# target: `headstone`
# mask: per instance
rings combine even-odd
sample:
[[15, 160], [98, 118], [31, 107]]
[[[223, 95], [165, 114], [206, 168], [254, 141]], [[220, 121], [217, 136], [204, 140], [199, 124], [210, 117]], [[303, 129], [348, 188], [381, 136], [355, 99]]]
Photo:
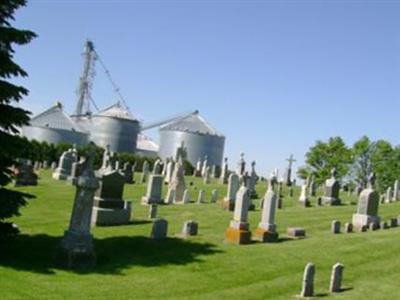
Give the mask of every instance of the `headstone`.
[[140, 181], [142, 184], [147, 182], [147, 179], [149, 175], [150, 171], [150, 166], [148, 161], [146, 159], [143, 164], [142, 171], [141, 179]]
[[72, 168], [72, 164], [77, 161], [77, 154], [76, 149], [72, 148], [67, 151], [64, 152], [61, 156], [59, 162], [58, 167], [52, 175], [53, 179], [62, 180], [67, 180], [71, 173]]
[[284, 184], [287, 186], [292, 186], [292, 184], [291, 175], [293, 162], [297, 162], [296, 161], [293, 156], [293, 154], [287, 159], [288, 163], [288, 166], [285, 171], [284, 180]]
[[272, 182], [270, 182], [268, 189], [264, 197], [263, 207], [262, 210], [261, 221], [258, 226], [256, 230], [254, 235], [256, 240], [263, 242], [276, 242], [278, 239], [278, 234], [276, 230], [275, 219], [275, 215], [277, 198], [274, 191], [274, 187]]
[[384, 222], [381, 222], [379, 226], [381, 230], [382, 229], [389, 229], [390, 227], [387, 222], [383, 221]]
[[197, 204], [201, 204], [205, 202], [205, 194], [204, 190], [199, 190], [198, 201], [197, 199]]
[[197, 162], [196, 167], [194, 172], [194, 176], [197, 177], [201, 177], [202, 175], [202, 162], [200, 157]]
[[398, 227], [398, 222], [397, 218], [391, 218], [390, 221], [390, 227], [391, 227], [393, 228]]
[[340, 188], [340, 184], [338, 180], [336, 179], [337, 173], [336, 168], [333, 168], [331, 172], [332, 177], [325, 181], [325, 188], [324, 195], [322, 199], [323, 204], [334, 205], [340, 205], [341, 201], [339, 197]]
[[218, 191], [217, 189], [213, 189], [211, 193], [211, 203], [216, 203], [218, 199]]
[[331, 229], [332, 233], [335, 234], [339, 234], [341, 229], [341, 225], [340, 221], [334, 220], [333, 222], [332, 220]]
[[233, 219], [225, 233], [226, 239], [229, 242], [240, 245], [250, 243], [251, 239], [251, 233], [249, 229], [248, 216], [248, 211], [249, 203], [250, 199], [248, 189], [244, 186], [242, 186], [237, 193], [236, 198]]
[[154, 176], [155, 175], [162, 175], [162, 168], [163, 170], [162, 161], [159, 159], [158, 158], [154, 164], [153, 171]]
[[351, 223], [345, 223], [344, 229], [345, 233], [352, 233], [353, 231], [353, 224]]
[[370, 223], [374, 223], [379, 224], [380, 220], [378, 215], [379, 199], [379, 195], [373, 188], [373, 186], [375, 179], [373, 172], [369, 177], [369, 182], [367, 188], [363, 190], [359, 197], [358, 205], [356, 214], [353, 215], [353, 220], [352, 222], [355, 228], [359, 230], [364, 226], [368, 227]]
[[175, 190], [170, 188], [168, 188], [167, 194], [165, 200], [165, 204], [172, 204], [174, 203], [175, 195]]
[[369, 226], [369, 230], [374, 231], [379, 229], [380, 228], [380, 224], [378, 223], [370, 223]]
[[146, 205], [151, 204], [160, 204], [164, 202], [164, 199], [162, 199], [162, 193], [163, 183], [164, 177], [161, 175], [156, 175], [152, 174], [154, 175], [150, 175], [148, 184], [147, 189], [146, 195], [142, 197], [142, 199], [141, 203]]
[[228, 168], [228, 158], [224, 158], [224, 162], [222, 168], [221, 176], [220, 177], [220, 184], [227, 184], [228, 182], [229, 173]]
[[309, 200], [307, 196], [308, 192], [307, 194], [307, 184], [303, 184], [305, 185], [302, 185], [301, 190], [301, 196], [300, 194], [299, 202], [301, 202], [305, 207], [309, 206]]
[[342, 291], [341, 287], [343, 275], [344, 265], [338, 263], [333, 266], [331, 276], [330, 284], [330, 288], [329, 289], [331, 293], [338, 293]]
[[160, 218], [162, 219], [156, 219], [153, 223], [151, 234], [151, 239], [155, 240], [159, 240], [166, 239], [167, 237], [168, 228], [168, 224], [167, 220]]
[[184, 223], [182, 231], [182, 235], [185, 237], [190, 236], [196, 236], [198, 233], [198, 223], [194, 221], [190, 220]]
[[128, 224], [130, 222], [131, 210], [131, 202], [127, 202], [122, 199], [125, 181], [124, 175], [118, 170], [107, 170], [96, 173], [100, 181], [99, 187], [96, 191], [92, 216], [92, 225], [105, 226]]
[[57, 164], [54, 160], [51, 164], [51, 168], [53, 171], [57, 168]]
[[384, 202], [387, 203], [391, 203], [393, 197], [392, 188], [393, 187], [388, 187], [385, 195], [385, 199]]
[[207, 166], [203, 174], [203, 183], [206, 184], [210, 184], [210, 166]]
[[210, 172], [208, 171], [210, 170], [206, 168], [210, 167], [208, 165], [208, 156], [205, 156], [202, 164], [202, 169], [201, 174], [203, 178], [205, 177], [206, 173]]
[[306, 236], [306, 232], [304, 228], [294, 227], [290, 227], [288, 228], [287, 229], [287, 235], [292, 237], [303, 238]]
[[14, 182], [14, 186], [36, 186], [38, 181], [38, 177], [36, 173], [34, 171], [33, 167], [29, 161], [20, 159], [17, 166], [13, 169], [14, 176], [13, 181]]
[[175, 157], [175, 161], [177, 161], [181, 160], [183, 163], [186, 159], [187, 161], [187, 149], [184, 144], [184, 141], [181, 141], [181, 143], [180, 147], [177, 148]]
[[239, 177], [237, 174], [233, 173], [229, 176], [227, 191], [227, 194], [223, 201], [223, 208], [227, 210], [233, 211], [234, 206], [235, 204], [236, 194], [239, 188]]
[[158, 206], [157, 204], [150, 204], [149, 209], [149, 219], [156, 219], [157, 216]]
[[246, 168], [246, 163], [244, 159], [244, 153], [241, 153], [240, 155], [240, 159], [238, 163], [236, 173], [238, 176], [242, 176], [245, 172]]
[[34, 164], [33, 169], [34, 167], [35, 172], [36, 171], [40, 170], [40, 162], [39, 161], [35, 161]]
[[69, 228], [65, 233], [60, 243], [56, 257], [57, 264], [67, 268], [72, 268], [91, 267], [95, 265], [96, 258], [92, 236], [90, 232], [90, 226], [94, 194], [99, 185], [98, 181], [95, 177], [93, 170], [93, 162], [95, 154], [94, 145], [91, 143], [86, 157], [87, 159], [83, 168], [82, 173], [75, 182], [76, 190], [73, 208], [70, 221]]
[[314, 174], [311, 178], [309, 185], [309, 193], [310, 197], [315, 197], [316, 195], [317, 186], [315, 182], [315, 178]]
[[174, 203], [181, 204], [179, 203], [183, 204], [183, 197], [186, 186], [184, 175], [184, 171], [182, 163], [182, 161], [178, 161], [178, 162], [175, 167], [174, 170], [171, 180], [169, 184], [169, 188], [175, 190], [175, 194]]
[[114, 169], [116, 170], [120, 170], [120, 162], [117, 160], [115, 161], [115, 165]]
[[288, 196], [292, 198], [294, 195], [294, 191], [293, 186], [290, 186], [288, 190]]
[[166, 176], [167, 172], [167, 165], [169, 161], [169, 158], [168, 158], [163, 162], [162, 175], [165, 176]]
[[42, 164], [43, 168], [44, 169], [48, 169], [49, 167], [48, 162], [46, 159], [45, 162], [44, 160]]
[[123, 166], [122, 172], [124, 175], [125, 179], [125, 183], [129, 184], [133, 184], [134, 182], [134, 170], [132, 166], [129, 162], [125, 162]]
[[308, 263], [305, 268], [304, 273], [302, 286], [302, 290], [300, 296], [304, 298], [307, 297], [313, 297], [314, 295], [314, 282], [315, 272], [315, 268], [314, 264], [310, 263]]
[[258, 179], [257, 172], [256, 174], [255, 167], [256, 163], [254, 160], [251, 165], [252, 169], [251, 173], [249, 178], [248, 187], [250, 194], [251, 199], [256, 199], [258, 196], [256, 190], [256, 186]]
[[169, 184], [170, 183], [174, 172], [175, 166], [175, 162], [172, 160], [170, 160], [167, 164], [165, 180], [163, 181], [167, 184]]
[[185, 189], [183, 197], [183, 202], [184, 204], [188, 204], [191, 202], [190, 193], [189, 195], [189, 190], [187, 189]]
[[85, 160], [84, 156], [83, 158], [81, 158], [79, 162], [75, 162], [72, 164], [71, 173], [69, 177], [68, 176], [68, 181], [70, 181], [72, 182], [81, 175], [84, 166]]
[[212, 165], [211, 170], [211, 178], [218, 178], [218, 166], [214, 165]]
[[396, 180], [394, 184], [393, 191], [393, 197], [392, 201], [394, 202], [399, 200], [400, 196], [400, 191], [399, 180]]

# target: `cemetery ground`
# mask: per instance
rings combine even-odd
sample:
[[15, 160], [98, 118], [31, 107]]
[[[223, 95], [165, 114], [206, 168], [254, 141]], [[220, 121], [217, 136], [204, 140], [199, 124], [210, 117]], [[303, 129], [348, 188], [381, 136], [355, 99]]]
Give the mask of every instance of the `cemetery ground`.
[[[226, 186], [219, 185], [215, 179], [212, 184], [204, 186], [199, 178], [186, 177], [186, 183], [193, 181], [194, 185], [190, 187], [192, 201], [196, 203], [199, 188], [206, 190], [206, 204], [158, 206], [158, 215], [168, 220], [168, 240], [154, 241], [149, 239], [152, 224], [148, 217], [148, 207], [140, 205], [140, 201], [146, 190], [146, 184], [125, 185], [124, 200], [133, 200], [132, 224], [110, 227], [96, 227], [92, 229], [97, 257], [97, 265], [94, 269], [79, 272], [62, 270], [54, 266], [53, 259], [59, 242], [69, 222], [76, 187], [61, 181], [52, 180], [50, 170], [41, 170], [39, 185], [35, 187], [20, 187], [16, 189], [31, 193], [37, 196], [22, 211], [22, 216], [13, 220], [20, 226], [21, 234], [3, 248], [0, 258], [0, 299], [224, 299], [295, 299], [300, 292], [304, 268], [309, 261], [316, 265], [315, 289], [316, 297], [327, 299], [400, 299], [398, 280], [400, 240], [400, 227], [383, 230], [333, 235], [330, 228], [332, 220], [339, 220], [343, 224], [350, 221], [356, 209], [357, 198], [342, 192], [341, 197], [345, 205], [337, 207], [316, 207], [316, 198], [311, 198], [312, 208], [303, 208], [298, 202], [300, 188], [296, 188], [293, 199], [288, 197], [286, 189], [283, 190], [283, 209], [277, 210], [276, 221], [281, 240], [273, 244], [254, 243], [241, 246], [224, 243], [224, 233], [232, 217], [232, 213], [222, 210], [219, 203], [209, 204], [212, 189], [218, 188], [220, 200], [226, 193]], [[338, 261], [345, 265], [342, 293], [333, 295], [328, 292], [331, 268]], [[199, 223], [199, 235], [185, 239], [175, 236], [182, 231], [183, 222], [192, 219]], [[380, 205], [379, 214], [385, 222], [400, 214], [400, 202]], [[304, 227], [307, 233], [306, 239], [294, 240], [285, 236], [287, 226]], [[251, 231], [255, 230], [260, 220], [259, 200], [255, 200], [257, 210], [249, 212]], [[259, 182], [257, 189], [259, 196], [263, 196], [266, 189], [266, 182]], [[141, 174], [136, 173], [137, 183]]]

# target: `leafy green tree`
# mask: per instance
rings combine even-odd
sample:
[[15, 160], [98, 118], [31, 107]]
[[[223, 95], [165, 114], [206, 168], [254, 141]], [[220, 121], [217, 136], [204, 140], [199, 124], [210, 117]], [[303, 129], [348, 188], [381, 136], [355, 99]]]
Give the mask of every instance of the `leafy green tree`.
[[351, 176], [354, 180], [356, 182], [362, 186], [362, 187], [366, 187], [368, 182], [368, 178], [369, 174], [373, 171], [372, 158], [376, 148], [376, 143], [372, 142], [367, 136], [364, 136], [354, 143], [352, 150], [353, 162], [351, 168]]
[[317, 184], [323, 183], [326, 179], [330, 177], [332, 168], [336, 166], [338, 178], [344, 177], [349, 171], [349, 166], [352, 161], [351, 151], [340, 137], [332, 137], [327, 142], [319, 141], [306, 153], [306, 166], [299, 169], [298, 173], [299, 177], [304, 179], [311, 174], [315, 176], [315, 180]]
[[14, 45], [23, 45], [28, 43], [36, 36], [33, 32], [25, 30], [20, 30], [12, 27], [11, 23], [14, 19], [13, 15], [16, 9], [26, 4], [26, 0], [2, 0], [0, 4], [0, 117], [0, 143], [1, 147], [0, 156], [0, 239], [3, 239], [18, 232], [14, 225], [4, 220], [19, 214], [19, 208], [26, 204], [27, 199], [32, 196], [27, 194], [7, 189], [5, 186], [11, 182], [13, 174], [10, 167], [17, 162], [14, 160], [19, 156], [26, 144], [18, 135], [18, 127], [27, 124], [29, 120], [29, 112], [20, 108], [14, 106], [11, 104], [20, 102], [24, 96], [28, 94], [28, 90], [21, 86], [16, 85], [10, 82], [10, 79], [16, 77], [26, 77], [27, 73], [17, 64], [13, 61], [14, 49]]

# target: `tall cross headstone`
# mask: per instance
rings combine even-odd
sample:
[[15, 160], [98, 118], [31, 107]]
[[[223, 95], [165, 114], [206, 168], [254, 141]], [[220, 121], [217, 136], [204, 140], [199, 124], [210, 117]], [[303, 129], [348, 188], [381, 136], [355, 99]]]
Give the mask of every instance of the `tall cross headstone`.
[[292, 184], [291, 176], [292, 170], [292, 166], [294, 162], [296, 162], [296, 160], [294, 158], [293, 154], [289, 155], [291, 156], [285, 161], [288, 161], [288, 166], [285, 171], [284, 184], [287, 186], [291, 186]]
[[90, 144], [83, 169], [81, 174], [74, 183], [76, 188], [75, 198], [69, 226], [68, 230], [66, 230], [59, 246], [56, 258], [58, 264], [65, 267], [70, 268], [91, 267], [95, 265], [96, 259], [92, 236], [90, 232], [90, 228], [93, 202], [95, 191], [100, 186], [94, 174], [93, 165], [95, 154], [94, 144]]

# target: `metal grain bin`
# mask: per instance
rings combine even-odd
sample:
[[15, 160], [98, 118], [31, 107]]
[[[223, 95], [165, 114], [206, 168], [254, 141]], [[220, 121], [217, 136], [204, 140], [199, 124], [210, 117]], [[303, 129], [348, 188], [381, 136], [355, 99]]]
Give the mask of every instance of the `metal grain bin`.
[[40, 114], [32, 118], [29, 126], [23, 126], [21, 130], [21, 134], [30, 140], [36, 140], [40, 142], [44, 141], [51, 144], [68, 143], [79, 145], [85, 145], [88, 141], [88, 134], [78, 125], [63, 111], [61, 103], [57, 102], [54, 106]]
[[208, 158], [208, 165], [214, 165], [221, 166], [223, 158], [225, 139], [225, 137], [219, 133], [204, 119], [197, 113], [196, 113], [186, 117], [169, 123], [160, 127], [160, 139], [159, 156], [163, 159], [170, 157], [175, 157], [176, 151], [183, 141], [187, 149], [188, 160], [194, 167], [200, 157], [202, 160], [206, 155]]
[[140, 123], [131, 115], [129, 111], [122, 107], [121, 103], [117, 103], [94, 115], [76, 117], [76, 121], [90, 133], [90, 140], [94, 141], [98, 146], [105, 147], [110, 144], [110, 150], [114, 152], [124, 152], [133, 153], [136, 151], [137, 137], [140, 131]]

